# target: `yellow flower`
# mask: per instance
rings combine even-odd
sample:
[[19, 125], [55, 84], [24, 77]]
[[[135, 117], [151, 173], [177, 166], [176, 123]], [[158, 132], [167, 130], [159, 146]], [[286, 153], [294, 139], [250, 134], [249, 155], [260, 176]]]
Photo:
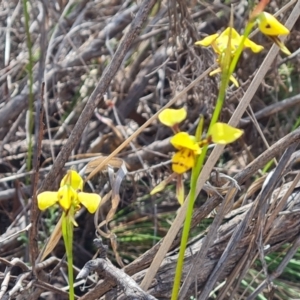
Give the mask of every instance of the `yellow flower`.
[[[227, 49], [230, 33], [230, 27], [227, 27], [220, 35], [218, 34], [214, 34], [207, 37], [202, 40], [196, 42], [195, 45], [206, 46], [204, 47], [212, 46], [216, 54], [221, 55]], [[231, 33], [230, 46], [232, 55], [235, 55], [234, 54], [238, 47], [242, 39], [242, 38], [234, 28], [231, 28]], [[262, 45], [258, 45], [247, 38], [245, 41], [244, 46], [246, 48], [250, 48], [254, 53], [258, 53], [264, 49]]]
[[290, 33], [289, 29], [287, 28], [282, 24], [271, 14], [266, 12], [263, 12], [258, 15], [257, 19], [259, 28], [262, 33], [268, 36], [286, 35]]
[[[152, 195], [162, 191], [171, 180], [176, 179], [176, 196], [179, 202], [182, 206], [184, 199], [184, 193], [183, 174], [193, 168], [196, 162], [196, 157], [201, 154], [201, 147], [212, 142], [218, 144], [228, 144], [239, 138], [243, 133], [243, 131], [224, 123], [217, 122], [211, 128], [209, 136], [205, 139], [200, 140], [202, 133], [202, 125], [199, 134], [195, 134], [200, 138], [190, 135], [186, 132], [178, 132], [171, 138], [170, 142], [178, 151], [175, 152], [172, 157], [172, 169], [173, 173], [154, 188], [150, 193]], [[164, 124], [171, 127], [176, 125], [186, 117], [186, 111], [183, 109], [167, 109], [162, 112], [159, 117], [160, 121]]]
[[178, 174], [182, 174], [186, 172], [192, 168], [194, 166], [195, 162], [195, 156], [194, 152], [186, 148], [182, 148], [182, 149], [178, 151], [173, 155], [172, 160], [172, 171]]
[[277, 35], [286, 35], [290, 33], [289, 29], [287, 28], [282, 24], [272, 15], [266, 12], [261, 12], [257, 17], [258, 26], [261, 32], [270, 38], [281, 50], [283, 52], [288, 55], [292, 54], [280, 40]]
[[158, 118], [161, 123], [167, 126], [172, 127], [180, 123], [186, 118], [187, 114], [186, 110], [184, 108], [178, 109], [170, 109], [168, 108], [164, 110], [159, 114]]
[[[225, 51], [230, 45], [230, 52], [233, 57], [242, 40], [242, 38], [234, 28], [228, 27], [220, 34], [214, 34], [207, 37], [195, 43], [195, 45], [206, 46], [212, 46], [214, 52], [218, 55], [217, 62], [222, 66], [222, 58], [224, 58]], [[255, 43], [249, 39], [247, 37], [244, 42], [244, 48], [249, 48], [255, 53], [262, 51], [264, 47]], [[209, 75], [212, 76], [216, 74], [222, 72], [220, 67], [210, 73]], [[229, 79], [233, 82], [236, 87], [240, 86], [239, 85], [236, 79], [231, 75]], [[230, 43], [228, 42], [230, 38]]]
[[201, 149], [198, 144], [194, 136], [187, 134], [189, 133], [184, 132], [180, 132], [176, 134], [171, 138], [170, 142], [175, 148], [179, 150], [186, 149], [191, 150], [195, 154], [199, 154], [201, 153]]
[[83, 186], [83, 181], [81, 177], [77, 172], [73, 170], [69, 170], [66, 174], [61, 181], [59, 190], [56, 192], [51, 192], [49, 191], [43, 192], [37, 196], [38, 206], [40, 210], [44, 210], [57, 203], [61, 206], [64, 211], [68, 211], [72, 205], [75, 209], [79, 209], [81, 204], [87, 208], [90, 213], [94, 213], [97, 209], [100, 203], [101, 198], [98, 194], [90, 193], [86, 193], [82, 192]]
[[171, 138], [170, 142], [178, 151], [173, 155], [172, 160], [172, 171], [178, 174], [182, 174], [186, 172], [194, 166], [195, 162], [195, 156], [201, 154], [201, 149], [195, 137], [190, 135], [185, 132], [179, 132]]
[[233, 142], [239, 138], [243, 133], [243, 130], [238, 129], [231, 126], [225, 123], [216, 122], [212, 127], [210, 132], [212, 141], [217, 144], [223, 144], [225, 145]]

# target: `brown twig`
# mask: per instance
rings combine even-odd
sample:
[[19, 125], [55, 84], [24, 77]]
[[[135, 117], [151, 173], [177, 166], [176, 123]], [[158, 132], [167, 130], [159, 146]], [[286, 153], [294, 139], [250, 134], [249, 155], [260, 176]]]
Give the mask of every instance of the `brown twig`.
[[32, 177], [32, 196], [31, 215], [31, 219], [32, 227], [30, 228], [29, 237], [30, 259], [32, 266], [33, 273], [37, 276], [35, 268], [35, 261], [38, 256], [38, 239], [37, 241], [38, 233], [38, 222], [39, 210], [37, 204], [37, 199], [36, 194], [38, 185], [39, 175], [41, 148], [43, 137], [43, 131], [44, 101], [44, 85], [42, 85], [41, 92], [40, 101], [38, 101], [37, 110], [38, 122], [36, 122], [36, 141], [33, 162], [33, 166], [35, 171]]

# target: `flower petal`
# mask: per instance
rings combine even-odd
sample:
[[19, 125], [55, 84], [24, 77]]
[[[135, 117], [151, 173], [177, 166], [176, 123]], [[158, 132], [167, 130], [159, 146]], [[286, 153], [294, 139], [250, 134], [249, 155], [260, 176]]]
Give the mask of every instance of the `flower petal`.
[[61, 187], [65, 185], [70, 185], [74, 190], [78, 190], [82, 191], [83, 189], [83, 180], [81, 176], [74, 170], [68, 170], [67, 174], [65, 175], [61, 181], [60, 186]]
[[97, 209], [100, 204], [101, 198], [98, 194], [92, 193], [87, 193], [81, 192], [79, 193], [78, 194], [78, 201], [84, 206], [85, 206], [90, 213], [94, 213]]
[[55, 192], [45, 191], [47, 192], [43, 192], [38, 195], [37, 196], [37, 200], [39, 209], [42, 211], [48, 208], [53, 205], [57, 202], [58, 202], [58, 194], [59, 193]]
[[[240, 43], [241, 38], [237, 31], [233, 28], [227, 27], [221, 34], [218, 39], [217, 38], [216, 44], [221, 54], [223, 52], [227, 49], [228, 45], [228, 41], [229, 37], [230, 36], [230, 43], [231, 52], [234, 53], [238, 47]], [[231, 36], [230, 34], [230, 30], [231, 32]]]
[[213, 125], [211, 129], [211, 133], [212, 141], [217, 144], [228, 144], [233, 142], [239, 138], [243, 133], [243, 130], [238, 129], [231, 126], [225, 123], [222, 123], [218, 122]]
[[277, 20], [274, 16], [269, 13], [265, 12], [263, 12], [258, 15], [257, 19], [258, 23], [258, 26], [261, 32], [266, 35], [271, 36], [286, 35], [290, 32], [288, 28], [287, 28]]
[[210, 35], [199, 41], [195, 42], [195, 45], [198, 45], [206, 47], [210, 46], [217, 38], [220, 35], [218, 34], [212, 34], [214, 35]]
[[251, 39], [246, 38], [245, 43], [244, 41], [244, 46], [251, 49], [254, 53], [258, 53], [262, 51], [265, 48], [262, 46], [257, 44], [250, 40]]
[[201, 153], [201, 149], [196, 141], [196, 137], [192, 136], [185, 132], [180, 132], [176, 134], [171, 138], [170, 142], [176, 149], [180, 150], [184, 148], [191, 150], [196, 154], [200, 154]]
[[58, 190], [58, 201], [61, 207], [66, 211], [69, 209], [70, 209], [71, 205], [74, 205], [75, 207], [77, 200], [77, 192], [69, 185], [67, 184], [63, 186]]
[[188, 149], [184, 148], [174, 154], [172, 158], [172, 171], [178, 174], [182, 174], [186, 172], [190, 169], [195, 165], [195, 156], [194, 152]]
[[178, 109], [170, 109], [168, 108], [164, 110], [159, 114], [158, 118], [162, 124], [171, 127], [181, 122], [186, 118], [187, 114], [186, 110], [184, 108]]
[[221, 38], [225, 36], [229, 37], [230, 31], [231, 29], [231, 38], [232, 40], [236, 40], [239, 41], [240, 37], [239, 33], [232, 27], [228, 27], [221, 33], [220, 38]]

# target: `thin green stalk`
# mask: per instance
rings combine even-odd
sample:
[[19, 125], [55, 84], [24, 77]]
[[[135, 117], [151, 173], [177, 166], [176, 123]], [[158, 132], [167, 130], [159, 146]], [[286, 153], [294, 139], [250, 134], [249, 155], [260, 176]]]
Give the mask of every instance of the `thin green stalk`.
[[28, 57], [28, 62], [27, 69], [29, 81], [29, 118], [28, 123], [29, 121], [28, 128], [28, 154], [26, 162], [27, 167], [27, 171], [31, 171], [32, 161], [32, 154], [33, 150], [32, 139], [32, 134], [34, 121], [33, 112], [34, 107], [33, 106], [34, 101], [33, 96], [33, 62], [32, 45], [30, 33], [29, 29], [30, 19], [28, 11], [28, 2], [27, 0], [23, 0], [23, 6], [25, 22], [25, 30], [27, 39]]
[[241, 54], [243, 50], [245, 41], [248, 37], [255, 24], [256, 23], [252, 22], [249, 21], [246, 26], [242, 39], [239, 45], [239, 46], [235, 52], [235, 54], [230, 64], [229, 73], [230, 75], [233, 74]]
[[[208, 147], [207, 145], [202, 148], [201, 155], [197, 157], [195, 165], [192, 170], [191, 179], [191, 183], [187, 210], [183, 230], [180, 247], [179, 255], [177, 263], [171, 300], [177, 300], [180, 288], [185, 252], [189, 236], [192, 219], [194, 204], [196, 196], [196, 190], [198, 177], [202, 169], [207, 153]], [[216, 104], [211, 120], [207, 135], [209, 136], [212, 126], [218, 121], [224, 102], [226, 94], [226, 90], [228, 86], [230, 77], [233, 73], [243, 49], [245, 41], [251, 31], [253, 24], [249, 22], [246, 27], [244, 35], [238, 48], [235, 53], [234, 57], [231, 60], [231, 47], [227, 47], [228, 51], [226, 51], [223, 64], [222, 65], [222, 72], [221, 83]], [[230, 44], [230, 37], [229, 42]]]
[[[197, 180], [204, 163], [204, 162], [208, 148], [206, 144], [202, 149], [201, 155], [196, 159], [196, 164], [192, 170], [191, 179], [191, 183], [187, 210], [182, 235], [178, 260], [177, 262], [175, 276], [171, 300], [176, 300], [179, 293], [183, 267], [185, 252], [189, 236], [190, 228], [192, 220], [193, 210], [196, 194]], [[228, 85], [230, 74], [228, 77], [228, 72], [225, 73], [222, 77], [221, 86], [219, 92], [215, 109], [213, 114], [208, 132], [208, 135], [212, 125], [217, 122], [218, 119], [221, 112], [226, 93], [226, 89]]]
[[72, 248], [73, 242], [73, 229], [74, 227], [73, 222], [74, 208], [71, 206], [70, 210], [66, 213], [65, 212], [63, 213], [62, 224], [62, 233], [66, 250], [67, 260], [68, 269], [69, 291], [69, 300], [74, 300], [75, 298], [74, 290], [73, 263], [73, 252]]

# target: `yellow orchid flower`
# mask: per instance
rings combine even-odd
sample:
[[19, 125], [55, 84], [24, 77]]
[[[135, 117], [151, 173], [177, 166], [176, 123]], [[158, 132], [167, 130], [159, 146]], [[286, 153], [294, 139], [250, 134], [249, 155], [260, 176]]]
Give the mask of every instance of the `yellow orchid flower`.
[[99, 195], [91, 193], [86, 193], [82, 192], [83, 186], [83, 181], [81, 177], [77, 172], [73, 170], [69, 170], [67, 174], [63, 178], [61, 181], [59, 190], [56, 192], [51, 192], [49, 191], [43, 192], [37, 196], [38, 206], [40, 210], [44, 210], [57, 203], [61, 206], [64, 211], [68, 211], [73, 204], [75, 209], [80, 208], [80, 204], [86, 207], [90, 213], [94, 213], [97, 209], [100, 203], [101, 199]]
[[282, 52], [288, 55], [291, 55], [291, 53], [287, 48], [280, 40], [278, 37], [280, 35], [286, 35], [290, 33], [289, 29], [287, 28], [282, 24], [271, 14], [266, 12], [261, 12], [257, 17], [258, 26], [261, 32], [267, 36], [279, 47]]
[[[212, 46], [216, 54], [221, 55], [227, 49], [228, 45], [229, 38], [230, 36], [230, 46], [232, 55], [235, 55], [234, 54], [240, 43], [242, 39], [242, 38], [234, 28], [231, 28], [231, 38], [230, 35], [230, 27], [228, 27], [220, 34], [214, 34], [207, 37], [202, 40], [196, 42], [195, 45], [206, 46], [204, 47]], [[250, 48], [254, 53], [258, 53], [264, 49], [264, 47], [255, 43], [249, 39], [248, 38], [245, 40], [244, 47], [246, 48]]]
[[[171, 160], [173, 173], [154, 188], [150, 193], [152, 195], [162, 191], [171, 180], [176, 179], [176, 196], [180, 204], [182, 205], [184, 200], [184, 188], [182, 175], [194, 167], [196, 162], [196, 157], [201, 154], [202, 150], [201, 147], [212, 142], [218, 144], [228, 144], [235, 141], [237, 139], [243, 134], [243, 131], [224, 123], [217, 122], [213, 125], [207, 138], [201, 140], [202, 130], [202, 125], [200, 131], [197, 135], [198, 138], [185, 132], [179, 131], [170, 139], [170, 143], [178, 150], [173, 155]], [[186, 112], [184, 108], [180, 109], [166, 109], [159, 115], [159, 119], [164, 125], [173, 126], [179, 123], [178, 120], [182, 121], [186, 116]], [[203, 119], [200, 118], [200, 123], [203, 123]]]
[[194, 166], [195, 162], [195, 156], [201, 154], [201, 149], [198, 142], [196, 140], [195, 136], [190, 135], [185, 132], [179, 132], [171, 138], [170, 142], [178, 151], [173, 155], [172, 160], [172, 171], [178, 174], [182, 174], [188, 171]]
[[[59, 224], [61, 224], [61, 230], [66, 250], [68, 265], [69, 293], [69, 300], [75, 300], [74, 286], [73, 265], [73, 254], [72, 250], [74, 225], [77, 226], [74, 215], [76, 211], [80, 208], [80, 204], [86, 207], [90, 213], [94, 213], [97, 209], [100, 203], [101, 199], [99, 195], [91, 193], [86, 193], [82, 192], [83, 186], [83, 181], [80, 175], [75, 170], [69, 170], [62, 180], [61, 179], [60, 187], [57, 192], [50, 192], [48, 191], [40, 193], [37, 197], [38, 206], [40, 210], [44, 210], [56, 203], [60, 205], [63, 210], [62, 216]], [[55, 234], [60, 238], [60, 233], [59, 231]]]
[[[234, 28], [228, 27], [220, 34], [214, 34], [207, 37], [202, 40], [196, 42], [195, 45], [206, 46], [212, 46], [214, 52], [218, 55], [217, 62], [222, 66], [222, 59], [224, 56], [225, 51], [230, 44], [230, 52], [233, 57], [242, 40], [242, 38]], [[255, 53], [262, 51], [264, 47], [255, 43], [246, 37], [244, 44], [244, 48], [249, 48]], [[236, 87], [240, 87], [237, 81], [232, 74], [229, 79]], [[221, 67], [220, 67], [210, 73], [209, 75], [212, 76], [216, 74], [221, 72]], [[230, 38], [230, 43], [228, 42]]]

